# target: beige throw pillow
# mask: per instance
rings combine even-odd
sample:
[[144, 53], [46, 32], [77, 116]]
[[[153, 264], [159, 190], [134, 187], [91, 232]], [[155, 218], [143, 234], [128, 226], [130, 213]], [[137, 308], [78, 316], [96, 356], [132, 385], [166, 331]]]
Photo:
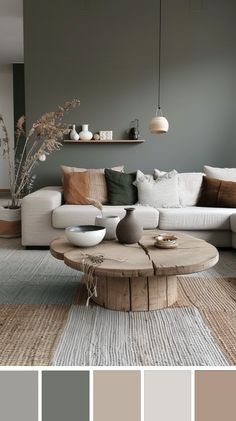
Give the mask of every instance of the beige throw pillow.
[[[88, 187], [87, 194], [89, 198], [94, 200], [99, 203], [104, 204], [108, 202], [108, 195], [106, 182], [105, 178], [104, 169], [91, 169], [87, 170], [84, 168], [80, 168], [64, 166], [60, 166], [64, 174], [64, 179], [67, 174], [76, 173], [82, 173], [86, 172], [86, 176], [88, 180]], [[111, 168], [115, 171], [124, 172], [124, 166], [119, 166]]]

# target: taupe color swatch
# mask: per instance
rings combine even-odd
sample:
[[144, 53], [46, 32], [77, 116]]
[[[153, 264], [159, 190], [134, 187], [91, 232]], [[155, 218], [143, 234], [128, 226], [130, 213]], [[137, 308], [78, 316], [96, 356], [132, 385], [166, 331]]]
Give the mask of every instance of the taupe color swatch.
[[141, 400], [140, 391], [141, 387], [140, 372], [136, 371], [117, 371], [94, 371], [94, 421], [140, 421], [140, 410]]
[[48, 371], [43, 373], [42, 380], [42, 421], [89, 421], [89, 371]]
[[195, 375], [195, 421], [235, 421], [236, 417], [235, 392], [236, 390], [236, 373], [235, 369], [230, 371], [197, 371]]
[[174, 421], [172, 420], [190, 421], [191, 417], [191, 371], [171, 371], [157, 370], [155, 371], [145, 371], [144, 382], [144, 421]]
[[0, 371], [0, 420], [5, 421], [38, 421], [38, 373], [33, 371], [28, 372], [20, 371]]

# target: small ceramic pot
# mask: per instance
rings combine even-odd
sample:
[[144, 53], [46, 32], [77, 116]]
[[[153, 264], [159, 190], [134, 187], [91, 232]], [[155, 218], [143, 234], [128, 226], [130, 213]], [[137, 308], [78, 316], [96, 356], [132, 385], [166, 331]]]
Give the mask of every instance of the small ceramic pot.
[[120, 221], [117, 227], [116, 234], [119, 241], [119, 242], [127, 244], [132, 244], [138, 242], [141, 238], [143, 233], [143, 229], [134, 214], [135, 208], [125, 208], [126, 212], [126, 216]]
[[106, 228], [106, 233], [104, 239], [107, 240], [112, 240], [117, 239], [116, 234], [116, 229], [120, 219], [118, 216], [105, 216], [105, 217], [98, 215], [100, 216], [96, 216], [95, 221], [95, 225], [101, 226], [105, 228]]

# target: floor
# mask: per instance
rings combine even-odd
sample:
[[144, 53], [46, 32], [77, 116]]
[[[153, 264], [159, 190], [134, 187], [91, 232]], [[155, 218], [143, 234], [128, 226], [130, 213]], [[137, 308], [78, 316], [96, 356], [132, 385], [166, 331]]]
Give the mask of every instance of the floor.
[[[23, 250], [18, 239], [7, 240], [0, 238], [0, 365], [50, 365], [55, 346], [66, 322], [71, 305], [82, 304], [86, 302], [86, 291], [82, 291], [79, 282], [81, 275], [66, 266], [52, 257], [48, 251], [42, 250]], [[232, 250], [220, 251], [220, 261], [215, 267], [207, 271], [189, 276], [182, 276], [178, 278], [179, 297], [176, 306], [181, 307], [194, 305], [199, 311], [219, 347], [226, 357], [230, 365], [236, 365], [236, 252]]]

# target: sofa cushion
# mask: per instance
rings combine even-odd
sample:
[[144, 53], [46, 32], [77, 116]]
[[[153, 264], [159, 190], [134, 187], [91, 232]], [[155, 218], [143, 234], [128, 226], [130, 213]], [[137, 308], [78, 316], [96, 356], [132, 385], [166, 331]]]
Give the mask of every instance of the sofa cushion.
[[198, 202], [198, 206], [217, 207], [232, 208], [236, 208], [236, 182], [222, 180], [206, 177], [204, 177], [202, 185], [201, 194]]
[[[181, 207], [194, 206], [196, 205], [198, 200], [201, 189], [203, 173], [192, 172], [190, 173], [178, 173], [178, 185], [179, 203]], [[154, 178], [157, 179], [168, 173], [166, 171], [162, 171], [158, 169], [154, 169]]]
[[[95, 217], [100, 214], [99, 210], [93, 206], [89, 205], [62, 205], [54, 210], [52, 216], [52, 223], [55, 228], [65, 228], [71, 225], [78, 225], [95, 224]], [[136, 209], [135, 214], [139, 221], [142, 225], [144, 229], [152, 229], [158, 227], [159, 215], [159, 211], [151, 207], [144, 206], [134, 206]], [[116, 215], [122, 218], [125, 216], [125, 206], [113, 206], [103, 205], [103, 212], [104, 216], [111, 216]]]
[[177, 172], [174, 170], [159, 177], [155, 179], [146, 176], [138, 169], [136, 180], [134, 184], [137, 186], [138, 192], [138, 200], [140, 205], [147, 205], [152, 206], [155, 208], [172, 208], [179, 207], [178, 181]]
[[202, 183], [203, 177], [203, 173], [179, 173], [178, 176], [178, 182], [179, 198], [181, 207], [194, 206], [196, 205], [200, 194]]
[[[72, 173], [78, 176], [81, 175], [82, 178], [86, 172], [88, 179], [88, 188], [87, 195], [89, 198], [101, 203], [104, 204], [108, 202], [107, 185], [106, 186], [105, 173], [104, 175], [105, 170], [104, 168], [100, 169], [90, 169], [86, 170], [85, 168], [70, 167], [62, 165], [61, 168], [63, 172], [63, 180], [64, 180], [63, 184], [65, 184], [66, 175], [68, 175]], [[124, 172], [124, 166], [118, 166], [111, 168], [115, 171], [120, 172]], [[81, 202], [82, 201], [77, 201], [77, 204], [86, 204]], [[87, 204], [91, 204], [92, 203], [87, 201]], [[86, 197], [86, 194], [82, 195]]]
[[137, 188], [133, 184], [136, 178], [136, 172], [130, 174], [119, 172], [109, 169], [105, 169], [105, 175], [108, 193], [108, 204], [115, 206], [123, 205], [123, 203], [130, 205], [137, 203], [138, 199], [138, 195]]
[[204, 169], [204, 172], [208, 178], [209, 177], [227, 181], [236, 181], [236, 168], [221, 168], [213, 167], [205, 165], [203, 169]]
[[233, 233], [236, 233], [236, 211], [235, 213], [231, 215], [230, 219], [231, 229]]
[[230, 230], [230, 217], [232, 213], [236, 212], [236, 209], [220, 208], [196, 207], [185, 207], [187, 208], [171, 209], [159, 209], [159, 228], [167, 230]]

